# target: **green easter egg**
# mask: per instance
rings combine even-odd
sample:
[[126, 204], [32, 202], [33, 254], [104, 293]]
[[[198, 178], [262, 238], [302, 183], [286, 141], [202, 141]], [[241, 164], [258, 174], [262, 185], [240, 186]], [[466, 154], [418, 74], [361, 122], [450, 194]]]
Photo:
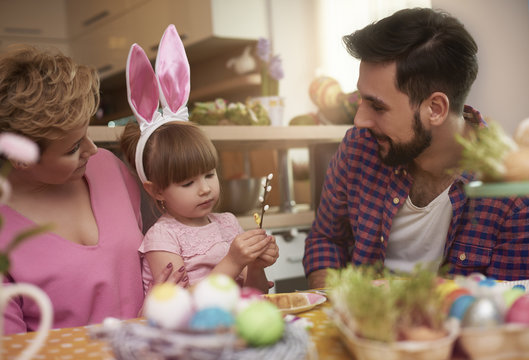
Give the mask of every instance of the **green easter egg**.
[[280, 312], [276, 306], [267, 301], [255, 301], [250, 304], [236, 316], [236, 326], [239, 336], [245, 340], [252, 346], [264, 346], [273, 344], [279, 340], [282, 336], [284, 331], [284, 321]]
[[503, 294], [504, 301], [507, 308], [509, 308], [513, 303], [513, 302], [521, 296], [525, 294], [525, 290], [518, 288], [513, 288], [506, 290]]

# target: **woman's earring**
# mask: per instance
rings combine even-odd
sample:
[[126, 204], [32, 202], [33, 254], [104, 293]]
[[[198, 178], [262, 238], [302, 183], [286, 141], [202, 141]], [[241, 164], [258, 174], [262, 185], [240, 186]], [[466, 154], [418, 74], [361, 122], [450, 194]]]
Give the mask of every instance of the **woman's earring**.
[[16, 161], [13, 165], [14, 165], [14, 167], [18, 169], [25, 170], [28, 168], [28, 164], [24, 162], [20, 161]]
[[164, 200], [159, 200], [160, 207], [161, 207], [163, 211], [167, 211], [166, 204]]

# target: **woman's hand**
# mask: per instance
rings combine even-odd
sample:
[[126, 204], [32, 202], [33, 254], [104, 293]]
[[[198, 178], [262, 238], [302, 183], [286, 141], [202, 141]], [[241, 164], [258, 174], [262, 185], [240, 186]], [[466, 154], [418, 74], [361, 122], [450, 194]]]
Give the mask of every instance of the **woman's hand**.
[[182, 265], [177, 271], [173, 271], [173, 267], [172, 263], [168, 263], [167, 265], [158, 276], [154, 278], [152, 282], [147, 286], [146, 292], [149, 292], [154, 285], [161, 284], [165, 282], [171, 282], [182, 287], [187, 288], [189, 285], [189, 278], [186, 271], [184, 266]]
[[149, 266], [153, 277], [153, 281], [150, 285], [148, 291], [154, 285], [166, 282], [170, 282], [185, 288], [189, 286], [189, 278], [186, 272], [183, 260], [179, 255], [163, 251], [150, 251], [145, 254], [144, 261], [148, 261]]
[[[189, 278], [186, 271], [184, 266], [182, 265], [178, 270], [173, 272], [173, 265], [170, 261], [167, 265], [158, 276], [155, 277], [151, 283], [150, 282], [146, 289], [146, 294], [148, 294], [154, 285], [161, 284], [165, 282], [171, 282], [185, 288], [189, 287]], [[138, 313], [139, 317], [143, 316], [143, 311], [144, 303]]]
[[184, 266], [182, 265], [177, 271], [173, 271], [173, 265], [170, 261], [165, 268], [157, 277], [153, 282], [153, 285], [162, 283], [166, 282], [170, 282], [178, 285], [185, 288], [189, 286], [189, 278], [186, 271]]

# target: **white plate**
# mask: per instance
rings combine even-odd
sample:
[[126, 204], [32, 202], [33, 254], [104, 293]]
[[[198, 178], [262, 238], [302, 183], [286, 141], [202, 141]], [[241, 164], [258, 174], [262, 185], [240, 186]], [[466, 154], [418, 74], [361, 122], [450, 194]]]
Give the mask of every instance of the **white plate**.
[[515, 286], [516, 285], [523, 285], [525, 288], [525, 292], [528, 293], [529, 291], [529, 280], [516, 280], [514, 281], [498, 281], [498, 283], [499, 285], [511, 288]]
[[[288, 314], [296, 314], [310, 310], [321, 304], [323, 304], [327, 299], [325, 296], [318, 293], [308, 292], [298, 292], [295, 294], [300, 294], [306, 297], [308, 304], [303, 306], [287, 308], [280, 308], [281, 313], [285, 315]], [[283, 293], [281, 294], [274, 294], [262, 295], [266, 298], [269, 298], [280, 295], [282, 296], [287, 295], [291, 295], [295, 293]]]

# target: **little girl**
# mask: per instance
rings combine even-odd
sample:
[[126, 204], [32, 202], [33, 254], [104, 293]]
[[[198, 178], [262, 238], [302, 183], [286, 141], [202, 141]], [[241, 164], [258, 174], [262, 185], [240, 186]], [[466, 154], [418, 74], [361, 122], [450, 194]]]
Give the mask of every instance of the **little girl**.
[[[190, 286], [214, 271], [223, 273], [237, 280], [242, 285], [255, 287], [264, 292], [268, 291], [269, 285], [263, 269], [273, 264], [278, 256], [278, 249], [273, 236], [268, 236], [262, 228], [244, 232], [234, 215], [230, 213], [219, 214], [211, 212], [218, 201], [220, 190], [216, 170], [218, 160], [215, 146], [198, 127], [188, 122], [187, 102], [189, 94], [189, 67], [183, 46], [174, 25], [169, 25], [162, 38], [156, 62], [156, 75], [143, 49], [136, 44], [132, 44], [127, 63], [127, 86], [129, 103], [139, 122], [127, 124], [121, 139], [121, 147], [129, 163], [136, 171], [146, 191], [157, 203], [163, 213], [156, 223], [147, 231], [139, 250], [144, 255], [143, 268], [144, 289], [148, 289], [150, 282], [170, 264], [178, 271], [186, 270]], [[164, 106], [163, 115], [158, 112], [158, 101]]]

